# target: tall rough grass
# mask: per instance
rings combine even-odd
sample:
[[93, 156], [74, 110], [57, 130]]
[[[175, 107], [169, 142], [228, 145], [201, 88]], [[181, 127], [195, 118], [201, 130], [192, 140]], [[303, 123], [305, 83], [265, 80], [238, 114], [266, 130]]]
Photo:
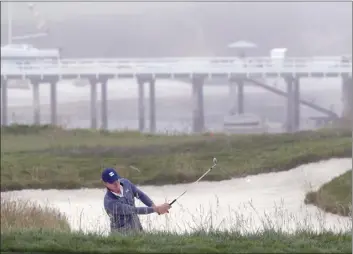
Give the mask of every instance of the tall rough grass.
[[[322, 230], [315, 230], [315, 225], [310, 225], [310, 218], [306, 218], [298, 225], [295, 217], [288, 217], [285, 210], [275, 209], [274, 213], [261, 216], [259, 229], [254, 231], [247, 228], [248, 221], [235, 211], [229, 216], [229, 220], [223, 222], [229, 226], [224, 229], [217, 220], [219, 216], [224, 217], [217, 210], [209, 209], [200, 209], [200, 214], [203, 218], [199, 220], [196, 213], [191, 217], [191, 221], [195, 220], [195, 228], [189, 220], [188, 225], [190, 229], [180, 234], [168, 230], [154, 231], [146, 229], [144, 233], [123, 234], [113, 234], [107, 237], [97, 232], [86, 233], [81, 229], [76, 232], [70, 232], [66, 217], [54, 209], [37, 205], [28, 201], [1, 199], [1, 252], [33, 252], [50, 253], [54, 252], [67, 253], [167, 253], [250, 253], [258, 252], [277, 253], [281, 252], [292, 253], [296, 252], [307, 253], [351, 253], [351, 234], [347, 233], [351, 230], [351, 224], [347, 220], [346, 230], [329, 230], [322, 228]], [[292, 233], [281, 228], [287, 224], [295, 223]], [[319, 217], [323, 224], [325, 224], [324, 217]], [[164, 216], [167, 223], [169, 216]], [[250, 209], [257, 210], [252, 205]], [[185, 219], [179, 215], [179, 220]]]
[[44, 207], [32, 202], [24, 200], [15, 200], [7, 198], [1, 198], [1, 232], [6, 232], [14, 230], [26, 230], [45, 229], [59, 231], [70, 232], [70, 227], [67, 218], [56, 209], [48, 207]]
[[[330, 230], [317, 231], [312, 229], [297, 229], [290, 233], [281, 230], [267, 221], [272, 218], [265, 218], [260, 222], [264, 224], [263, 230], [251, 231], [246, 232], [246, 226], [242, 222], [243, 218], [232, 217], [228, 223], [234, 224], [233, 228], [220, 231], [213, 221], [215, 215], [207, 215], [204, 221], [194, 231], [181, 233], [166, 231], [147, 231], [139, 233], [115, 234], [108, 236], [98, 233], [85, 233], [81, 230], [74, 232], [53, 232], [53, 230], [16, 230], [1, 232], [1, 251], [6, 252], [12, 251], [21, 252], [51, 253], [55, 252], [60, 253], [351, 253], [351, 233], [344, 231], [334, 232]], [[281, 217], [280, 211], [277, 217]]]
[[347, 216], [352, 216], [352, 170], [350, 170], [345, 173], [335, 178], [329, 182], [320, 187], [317, 191], [311, 191], [306, 194], [304, 202], [307, 204], [312, 204], [317, 206], [327, 212], [340, 215]]

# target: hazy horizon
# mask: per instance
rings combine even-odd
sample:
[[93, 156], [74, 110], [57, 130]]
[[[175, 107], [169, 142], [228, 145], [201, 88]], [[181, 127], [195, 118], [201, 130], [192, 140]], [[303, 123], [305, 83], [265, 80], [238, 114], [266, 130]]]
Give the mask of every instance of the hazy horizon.
[[[271, 48], [278, 47], [287, 47], [289, 56], [333, 55], [352, 54], [352, 2], [233, 2], [229, 3], [205, 2], [169, 2], [147, 3], [109, 2], [104, 3], [92, 2], [38, 2], [35, 6], [39, 18], [35, 18], [25, 2], [17, 2], [13, 4], [13, 35], [20, 35], [37, 32], [36, 25], [41, 19], [45, 21], [44, 30], [48, 28], [49, 36], [42, 38], [32, 39], [24, 42], [33, 44], [38, 47], [62, 47], [63, 57], [138, 57], [185, 56], [212, 56], [231, 55], [235, 53], [225, 48], [229, 43], [239, 40], [248, 40], [257, 44], [258, 48], [248, 53], [254, 55], [268, 55]], [[6, 3], [1, 3], [2, 44], [6, 43], [7, 37], [7, 10]]]
[[[277, 47], [288, 47], [288, 56], [337, 56], [352, 53], [352, 2], [192, 2], [150, 2], [146, 3], [116, 2], [36, 2], [34, 9], [38, 12], [37, 19], [28, 8], [29, 1], [13, 3], [13, 36], [46, 31], [50, 32], [47, 37], [13, 42], [17, 43], [29, 43], [39, 48], [58, 47], [62, 49], [62, 56], [69, 58], [147, 57], [233, 56], [236, 52], [227, 48], [228, 43], [240, 40], [253, 41], [259, 47], [247, 52], [251, 56], [269, 56], [270, 49]], [[340, 80], [313, 79], [305, 82], [301, 85], [302, 97], [306, 91], [314, 97], [319, 97], [328, 109], [333, 103], [336, 111], [340, 112], [341, 102], [336, 94], [333, 98], [322, 96], [319, 90], [325, 91], [333, 88], [338, 94], [341, 88]], [[167, 116], [171, 109], [186, 113], [192, 109], [188, 102], [189, 92], [182, 95], [183, 99], [168, 105], [163, 114]], [[1, 3], [2, 44], [6, 43], [7, 37], [7, 3]], [[253, 110], [258, 114], [268, 114], [266, 108], [271, 99], [255, 110], [259, 98], [249, 96], [246, 88], [246, 103], [256, 106]], [[210, 107], [217, 112], [219, 117], [227, 112], [226, 106], [220, 105], [227, 96], [221, 95]], [[181, 84], [170, 89], [170, 93], [177, 97], [184, 91]], [[284, 112], [285, 104], [282, 97], [273, 97], [269, 93], [265, 96], [281, 101], [280, 110]], [[131, 115], [135, 115], [136, 101], [130, 102]], [[42, 30], [35, 29], [39, 21], [45, 21]], [[279, 112], [279, 120], [283, 121], [284, 115]], [[26, 100], [30, 100], [31, 93], [29, 90]], [[315, 86], [316, 91], [308, 91]], [[126, 94], [125, 88], [119, 92]], [[304, 110], [308, 115], [313, 112]], [[276, 81], [267, 81], [271, 85]], [[221, 90], [224, 88], [217, 88], [213, 91]], [[158, 90], [160, 81], [157, 81]], [[161, 95], [157, 92], [157, 97]]]

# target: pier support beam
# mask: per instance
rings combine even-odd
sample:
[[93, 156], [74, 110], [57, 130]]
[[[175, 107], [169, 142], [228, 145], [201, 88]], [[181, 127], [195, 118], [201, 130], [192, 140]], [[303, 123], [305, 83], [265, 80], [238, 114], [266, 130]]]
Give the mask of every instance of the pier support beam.
[[204, 79], [200, 77], [193, 77], [192, 82], [192, 95], [193, 105], [192, 126], [193, 132], [200, 133], [200, 132], [204, 131], [204, 112], [203, 93], [203, 89]]
[[237, 80], [237, 89], [238, 87], [237, 96], [237, 113], [240, 114], [244, 114], [244, 80]]
[[55, 126], [56, 124], [57, 126], [57, 86], [58, 80], [52, 79], [54, 80], [50, 80], [50, 99], [51, 117], [51, 124]]
[[145, 127], [145, 107], [144, 100], [145, 102], [144, 89], [144, 83], [145, 83], [142, 79], [138, 79], [138, 123], [139, 131], [142, 132], [144, 131]]
[[97, 107], [96, 109], [97, 101], [97, 80], [92, 78], [93, 79], [89, 79], [90, 87], [90, 104], [91, 122], [91, 129], [97, 129]]
[[7, 126], [8, 122], [8, 116], [7, 118], [8, 112], [8, 96], [7, 92], [8, 88], [7, 86], [8, 80], [1, 78], [1, 125], [3, 126]]
[[39, 89], [40, 85], [40, 81], [38, 80], [31, 80], [32, 86], [33, 104], [34, 124], [36, 125], [40, 125], [40, 91]]
[[295, 77], [293, 80], [293, 105], [294, 129], [293, 131], [299, 131], [300, 129], [300, 89], [300, 82], [299, 77]]
[[236, 113], [237, 111], [237, 99], [236, 101], [237, 95], [237, 84], [231, 81], [229, 83], [229, 99], [230, 109], [229, 113], [232, 115]]
[[230, 103], [230, 113], [233, 114], [244, 114], [244, 80], [240, 79], [236, 78], [238, 79], [230, 79], [229, 89]]
[[297, 77], [286, 77], [285, 79], [287, 86], [287, 101], [286, 128], [286, 132], [290, 132], [288, 133], [294, 132], [299, 130], [300, 126], [300, 87], [299, 78]]
[[155, 133], [156, 131], [156, 111], [155, 92], [155, 81], [156, 80], [152, 79], [149, 84], [149, 118], [150, 116], [149, 122], [150, 126], [149, 127], [151, 133]]
[[344, 121], [350, 123], [352, 126], [353, 122], [353, 81], [351, 76], [343, 76], [342, 79], [342, 105], [343, 103], [342, 117]]
[[285, 127], [286, 125], [285, 131], [290, 133], [293, 132], [293, 85], [292, 78], [290, 77], [285, 78], [285, 79], [287, 87], [287, 97], [286, 118], [286, 122]]
[[105, 80], [101, 80], [101, 129], [103, 130], [107, 130], [108, 128], [108, 108], [107, 89], [107, 85], [108, 79], [103, 79]]

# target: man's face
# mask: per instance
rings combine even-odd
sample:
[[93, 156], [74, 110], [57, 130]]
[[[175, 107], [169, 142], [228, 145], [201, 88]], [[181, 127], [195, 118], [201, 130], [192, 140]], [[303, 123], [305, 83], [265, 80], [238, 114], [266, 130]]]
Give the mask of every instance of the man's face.
[[105, 186], [110, 190], [113, 192], [118, 193], [120, 193], [120, 181], [118, 180], [116, 181], [115, 182], [110, 184], [111, 183], [105, 183]]

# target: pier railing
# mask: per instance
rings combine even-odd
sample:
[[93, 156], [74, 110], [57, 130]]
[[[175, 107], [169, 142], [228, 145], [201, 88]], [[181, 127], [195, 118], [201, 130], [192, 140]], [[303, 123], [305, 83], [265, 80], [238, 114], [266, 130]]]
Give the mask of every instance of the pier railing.
[[232, 57], [211, 58], [161, 58], [131, 59], [127, 58], [115, 59], [69, 59], [51, 60], [29, 61], [17, 61], [1, 60], [1, 69], [2, 75], [61, 75], [84, 74], [94, 74], [98, 75], [109, 74], [113, 75], [124, 74], [180, 74], [193, 73], [214, 74], [239, 73], [243, 74], [260, 73], [344, 73], [352, 74], [352, 62], [351, 58], [342, 59], [342, 57], [323, 57], [275, 59], [267, 57], [245, 58], [241, 59]]

